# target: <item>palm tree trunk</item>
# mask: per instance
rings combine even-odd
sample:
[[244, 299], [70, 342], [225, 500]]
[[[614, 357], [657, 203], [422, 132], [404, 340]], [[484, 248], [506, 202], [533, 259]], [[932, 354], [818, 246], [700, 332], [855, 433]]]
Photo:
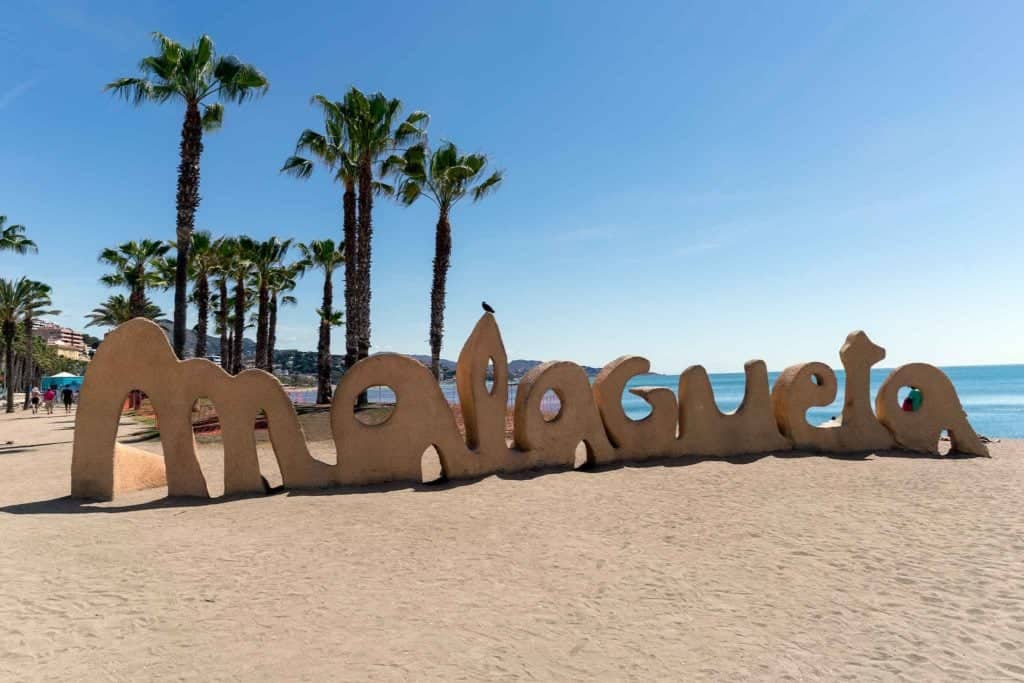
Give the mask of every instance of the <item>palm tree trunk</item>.
[[194, 352], [195, 357], [200, 358], [204, 358], [207, 354], [207, 340], [209, 299], [210, 295], [208, 277], [205, 275], [200, 275], [197, 279], [195, 292], [197, 305], [198, 319], [196, 331], [197, 337]]
[[145, 301], [144, 264], [139, 264], [134, 268], [133, 277], [129, 297], [129, 314], [131, 318], [144, 316], [145, 310]]
[[256, 357], [255, 364], [257, 368], [266, 370], [268, 366], [268, 362], [266, 353], [267, 347], [269, 303], [270, 296], [269, 287], [265, 284], [261, 283], [259, 287], [258, 294], [257, 330], [256, 349]]
[[435, 254], [433, 262], [433, 280], [431, 294], [431, 309], [429, 338], [431, 350], [431, 369], [435, 379], [440, 379], [440, 356], [443, 339], [447, 273], [449, 269], [452, 245], [450, 224], [448, 218], [448, 207], [442, 207], [436, 227], [435, 244]]
[[274, 354], [276, 343], [277, 311], [278, 305], [278, 296], [275, 291], [270, 298], [269, 311], [269, 319], [267, 337], [267, 346], [266, 351], [267, 365], [266, 370], [271, 373], [274, 373]]
[[365, 157], [360, 164], [359, 173], [359, 205], [358, 228], [358, 271], [359, 287], [357, 352], [359, 359], [367, 358], [370, 346], [371, 323], [370, 325], [371, 291], [372, 236], [373, 177], [371, 161]]
[[234, 337], [233, 330], [230, 330], [226, 338], [226, 345], [222, 354], [222, 363], [225, 370], [230, 373], [233, 369], [233, 341]]
[[332, 274], [330, 268], [325, 268], [325, 275], [317, 352], [317, 404], [324, 404], [331, 402], [330, 331], [331, 325], [333, 293]]
[[237, 374], [242, 371], [243, 363], [242, 353], [243, 349], [243, 340], [245, 320], [246, 291], [244, 278], [238, 278], [235, 287], [235, 299], [234, 306], [235, 310], [234, 333], [232, 352], [232, 370], [233, 374]]
[[350, 178], [345, 181], [345, 190], [343, 199], [344, 215], [344, 245], [345, 263], [344, 298], [346, 325], [345, 341], [346, 345], [344, 363], [346, 371], [352, 367], [358, 359], [358, 294], [359, 286], [358, 269], [358, 247], [355, 182]]
[[6, 404], [6, 413], [14, 413], [14, 389], [15, 385], [14, 376], [14, 359], [13, 348], [15, 332], [15, 325], [13, 321], [4, 321], [2, 330], [5, 347], [5, 379], [7, 399]]
[[[26, 316], [24, 323], [25, 345], [25, 374], [29, 385], [34, 384], [35, 374], [32, 332], [34, 324], [34, 319], [30, 316]], [[26, 398], [26, 407], [28, 407], [28, 399]]]
[[220, 302], [218, 310], [218, 322], [220, 329], [220, 345], [221, 367], [228, 372], [232, 366], [230, 362], [231, 348], [228, 339], [228, 285], [226, 276], [219, 279], [219, 294]]
[[177, 206], [177, 254], [175, 282], [173, 337], [173, 348], [179, 359], [183, 356], [186, 334], [189, 248], [194, 225], [196, 211], [199, 204], [200, 160], [202, 149], [202, 124], [197, 102], [188, 102], [182, 128], [176, 202]]

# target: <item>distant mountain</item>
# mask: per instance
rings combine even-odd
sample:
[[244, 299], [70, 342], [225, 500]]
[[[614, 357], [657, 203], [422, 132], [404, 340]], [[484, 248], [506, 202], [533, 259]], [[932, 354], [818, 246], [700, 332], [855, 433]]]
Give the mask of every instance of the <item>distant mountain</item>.
[[[518, 359], [509, 361], [508, 367], [509, 376], [516, 378], [522, 377], [534, 367], [541, 364], [543, 361]], [[583, 365], [582, 367], [588, 376], [595, 376], [600, 372], [600, 368], [596, 368]]]
[[[541, 364], [543, 361], [534, 360], [516, 359], [508, 362], [508, 369], [509, 377], [513, 379], [519, 379], [536, 366]], [[457, 363], [454, 361], [442, 358], [440, 361], [442, 369], [445, 373], [454, 373]], [[430, 357], [425, 355], [407, 354], [418, 361], [429, 367], [430, 363]], [[598, 374], [600, 369], [587, 366], [582, 366], [588, 375], [592, 376]]]
[[[279, 372], [294, 374], [316, 374], [316, 352], [291, 349], [275, 349], [275, 366]], [[510, 379], [519, 379], [534, 367], [542, 363], [538, 360], [515, 359], [508, 362], [508, 371]], [[220, 355], [220, 337], [207, 335], [207, 355]], [[185, 351], [187, 356], [193, 356], [197, 335], [194, 330], [188, 329], [186, 333]], [[244, 336], [243, 341], [243, 358], [250, 359], [255, 357], [256, 342]], [[442, 358], [440, 361], [443, 374], [449, 376], [454, 374], [457, 362]], [[339, 375], [343, 368], [343, 355], [332, 354], [332, 370]], [[406, 354], [428, 367], [430, 363], [430, 356], [421, 354]], [[591, 376], [598, 374], [599, 368], [583, 366], [587, 374]], [[167, 335], [171, 337], [171, 322], [160, 324]]]
[[[191, 329], [186, 330], [185, 352], [186, 356], [193, 356], [196, 343], [198, 336], [195, 331]], [[215, 337], [207, 334], [207, 355], [220, 355], [220, 341], [219, 336]], [[243, 358], [249, 358], [254, 357], [256, 345], [255, 341], [243, 336]], [[168, 338], [172, 339], [172, 323], [169, 321], [160, 324]]]
[[[440, 361], [441, 367], [444, 372], [451, 372], [453, 373], [456, 367], [457, 362], [442, 358]], [[410, 354], [406, 354], [428, 367], [430, 367], [431, 361], [431, 357], [427, 355]]]

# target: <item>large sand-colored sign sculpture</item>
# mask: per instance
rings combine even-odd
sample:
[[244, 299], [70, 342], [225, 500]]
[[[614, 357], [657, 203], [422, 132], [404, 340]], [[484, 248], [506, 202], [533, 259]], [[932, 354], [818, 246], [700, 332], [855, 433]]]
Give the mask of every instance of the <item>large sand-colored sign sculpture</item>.
[[[829, 405], [838, 393], [835, 373], [824, 363], [806, 363], [786, 368], [770, 390], [764, 361], [747, 362], [745, 396], [737, 411], [726, 414], [718, 410], [705, 368], [694, 365], [680, 374], [678, 396], [666, 388], [630, 389], [652, 406], [651, 414], [637, 421], [624, 414], [621, 397], [628, 380], [649, 370], [647, 359], [625, 355], [608, 364], [591, 385], [582, 367], [570, 362], [548, 362], [533, 368], [519, 383], [515, 399], [512, 444], [505, 442], [505, 419], [508, 394], [507, 357], [495, 317], [487, 312], [476, 325], [459, 356], [455, 379], [465, 425], [464, 438], [441, 390], [426, 367], [409, 357], [385, 352], [361, 361], [342, 377], [331, 406], [331, 428], [337, 451], [336, 465], [312, 458], [291, 402], [279, 382], [265, 371], [247, 370], [234, 377], [202, 358], [178, 362], [161, 328], [149, 321], [135, 318], [107, 335], [85, 375], [75, 432], [71, 489], [75, 497], [110, 499], [120, 492], [166, 483], [170, 496], [210, 496], [197, 459], [190, 415], [195, 400], [204, 397], [213, 401], [223, 429], [225, 495], [263, 491], [253, 428], [256, 413], [264, 412], [285, 488], [295, 489], [421, 480], [421, 455], [432, 446], [438, 453], [445, 478], [465, 479], [533, 469], [574, 467], [579, 446], [585, 447], [587, 464], [598, 465], [660, 457], [696, 456], [715, 457], [797, 450], [843, 453], [897, 449], [936, 454], [942, 430], [948, 431], [955, 452], [987, 456], [987, 449], [968, 422], [952, 383], [938, 368], [917, 362], [895, 369], [880, 388], [871, 411], [868, 371], [886, 356], [863, 332], [850, 333], [839, 354], [846, 374], [841, 426], [812, 426], [804, 418], [808, 407]], [[164, 458], [115, 442], [123, 399], [134, 389], [149, 395], [158, 418]], [[377, 384], [391, 387], [397, 403], [384, 423], [369, 426], [358, 419], [353, 406], [360, 393]], [[907, 413], [896, 403], [899, 388], [917, 386], [925, 396], [919, 410]], [[541, 412], [541, 398], [550, 389], [560, 398], [558, 416], [548, 420]]]

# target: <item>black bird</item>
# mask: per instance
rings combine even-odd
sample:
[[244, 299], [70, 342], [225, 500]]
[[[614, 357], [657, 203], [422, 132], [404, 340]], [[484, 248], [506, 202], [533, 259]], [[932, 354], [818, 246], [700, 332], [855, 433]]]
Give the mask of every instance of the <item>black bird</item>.
[[482, 301], [481, 304], [482, 307], [485, 312], [493, 314], [495, 313], [495, 311], [486, 301]]

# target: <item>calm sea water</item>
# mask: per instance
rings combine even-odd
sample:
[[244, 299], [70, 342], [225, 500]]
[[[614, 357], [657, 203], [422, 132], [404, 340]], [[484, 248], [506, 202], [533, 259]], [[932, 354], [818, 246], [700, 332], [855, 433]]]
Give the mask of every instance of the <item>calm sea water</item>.
[[[953, 382], [971, 424], [979, 434], [1000, 438], [1024, 438], [1024, 365], [949, 367], [943, 369]], [[666, 375], [641, 375], [631, 379], [623, 396], [623, 405], [630, 418], [639, 419], [650, 413], [650, 406], [640, 398], [628, 392], [629, 387], [646, 386], [665, 387], [677, 392], [679, 377]], [[724, 412], [735, 410], [743, 398], [745, 379], [744, 373], [721, 373], [709, 375], [718, 407]], [[842, 370], [836, 370], [838, 388], [836, 400], [829, 406], [812, 408], [806, 412], [810, 424], [819, 424], [841, 413], [845, 378]], [[872, 402], [879, 387], [891, 371], [887, 369], [874, 369], [871, 373], [871, 390]], [[390, 389], [377, 387], [370, 390], [370, 400], [385, 403], [395, 401]], [[291, 390], [292, 400], [298, 403], [312, 403], [315, 399], [315, 390]], [[450, 403], [458, 402], [454, 384], [444, 384], [441, 389]], [[542, 403], [542, 409], [556, 411], [558, 406], [557, 398], [552, 395]], [[515, 386], [510, 386], [510, 406], [515, 397]], [[769, 384], [773, 383], [779, 373], [769, 373]]]
[[[1003, 438], [1024, 438], [1024, 365], [1004, 366], [942, 367], [953, 382], [971, 424], [980, 435]], [[745, 379], [744, 373], [724, 373], [709, 375], [719, 409], [726, 412], [736, 409], [743, 398]], [[819, 424], [840, 413], [842, 409], [845, 378], [842, 370], [836, 370], [838, 389], [836, 400], [829, 406], [809, 409], [807, 413], [809, 424]], [[626, 386], [662, 386], [677, 391], [678, 377], [664, 375], [646, 375], [633, 378]], [[629, 417], [640, 418], [651, 412], [649, 406], [643, 400], [627, 391], [623, 398], [624, 406]], [[890, 369], [873, 369], [871, 373], [871, 395], [873, 400], [880, 385], [890, 373]], [[769, 373], [769, 384], [774, 383], [779, 372]]]

